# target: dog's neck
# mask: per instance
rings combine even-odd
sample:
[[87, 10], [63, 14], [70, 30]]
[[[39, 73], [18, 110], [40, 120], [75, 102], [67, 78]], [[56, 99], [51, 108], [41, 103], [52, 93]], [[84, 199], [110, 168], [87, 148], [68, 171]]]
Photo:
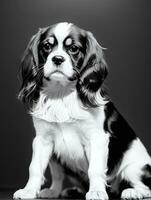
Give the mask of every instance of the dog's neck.
[[54, 81], [46, 84], [45, 84], [43, 89], [40, 93], [40, 97], [37, 102], [34, 106], [30, 114], [34, 117], [44, 120], [48, 122], [62, 123], [62, 122], [66, 123], [70, 123], [78, 120], [83, 120], [89, 117], [89, 113], [87, 109], [84, 109], [82, 105], [77, 96], [76, 88], [76, 84], [75, 82], [71, 82], [66, 85], [61, 84], [63, 83], [55, 82]]
[[61, 99], [69, 95], [74, 91], [75, 91], [76, 87], [76, 81], [59, 81], [52, 80], [44, 82], [43, 93], [45, 93], [46, 94], [48, 98], [53, 99]]

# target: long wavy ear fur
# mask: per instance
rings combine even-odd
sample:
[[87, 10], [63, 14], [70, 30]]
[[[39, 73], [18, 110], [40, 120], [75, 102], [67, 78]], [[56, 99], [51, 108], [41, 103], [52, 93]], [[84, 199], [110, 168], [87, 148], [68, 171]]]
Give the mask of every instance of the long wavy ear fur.
[[39, 71], [38, 54], [38, 45], [40, 40], [41, 34], [46, 30], [44, 29], [39, 29], [39, 30], [31, 39], [24, 53], [21, 63], [20, 72], [21, 82], [21, 86], [18, 97], [28, 108], [29, 109], [31, 108], [34, 102], [38, 99], [39, 95], [39, 91], [42, 84], [42, 70], [41, 72]]
[[103, 49], [98, 43], [92, 34], [93, 33], [87, 32], [86, 31], [87, 45], [87, 49], [84, 62], [82, 68], [81, 67], [80, 79], [77, 85], [77, 88], [78, 94], [81, 100], [85, 106], [90, 107], [96, 107], [100, 104], [97, 102], [97, 98], [96, 95], [99, 91], [103, 96], [102, 84], [108, 73], [108, 70], [106, 62], [104, 57], [103, 50]]

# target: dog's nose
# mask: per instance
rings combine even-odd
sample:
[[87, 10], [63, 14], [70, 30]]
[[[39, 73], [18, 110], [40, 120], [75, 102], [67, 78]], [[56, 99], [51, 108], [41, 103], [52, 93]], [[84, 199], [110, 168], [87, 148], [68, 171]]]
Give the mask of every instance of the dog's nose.
[[57, 55], [53, 57], [52, 60], [55, 64], [56, 65], [61, 65], [65, 60], [65, 58], [63, 56]]

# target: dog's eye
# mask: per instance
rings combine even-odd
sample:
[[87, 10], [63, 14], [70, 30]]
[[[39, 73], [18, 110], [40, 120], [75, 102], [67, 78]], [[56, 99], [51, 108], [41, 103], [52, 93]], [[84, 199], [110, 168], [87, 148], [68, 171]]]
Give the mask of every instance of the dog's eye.
[[79, 52], [79, 47], [75, 45], [73, 45], [69, 48], [69, 52], [72, 54], [78, 54]]
[[52, 47], [52, 45], [48, 42], [47, 42], [43, 44], [43, 49], [46, 51], [50, 51]]

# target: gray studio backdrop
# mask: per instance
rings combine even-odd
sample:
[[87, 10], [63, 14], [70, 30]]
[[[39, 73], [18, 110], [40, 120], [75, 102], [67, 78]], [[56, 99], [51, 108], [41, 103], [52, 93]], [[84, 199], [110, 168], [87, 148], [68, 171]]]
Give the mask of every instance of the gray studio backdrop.
[[64, 21], [72, 22], [85, 29], [92, 31], [102, 46], [108, 48], [105, 52], [110, 71], [106, 83], [110, 94], [117, 107], [143, 141], [147, 147], [149, 152], [151, 153], [151, 90], [151, 47], [151, 11], [151, 0], [144, 0], [82, 0], [21, 0], [2, 0], [0, 3], [0, 64], [0, 128], [1, 132], [0, 139], [0, 188], [10, 188], [23, 186], [26, 183], [28, 175], [28, 168], [31, 158], [31, 145], [34, 133], [30, 116], [24, 112], [26, 112], [23, 106], [16, 98], [19, 86], [19, 82], [17, 78], [17, 73], [22, 54], [31, 36], [41, 27], [47, 26], [54, 23]]

